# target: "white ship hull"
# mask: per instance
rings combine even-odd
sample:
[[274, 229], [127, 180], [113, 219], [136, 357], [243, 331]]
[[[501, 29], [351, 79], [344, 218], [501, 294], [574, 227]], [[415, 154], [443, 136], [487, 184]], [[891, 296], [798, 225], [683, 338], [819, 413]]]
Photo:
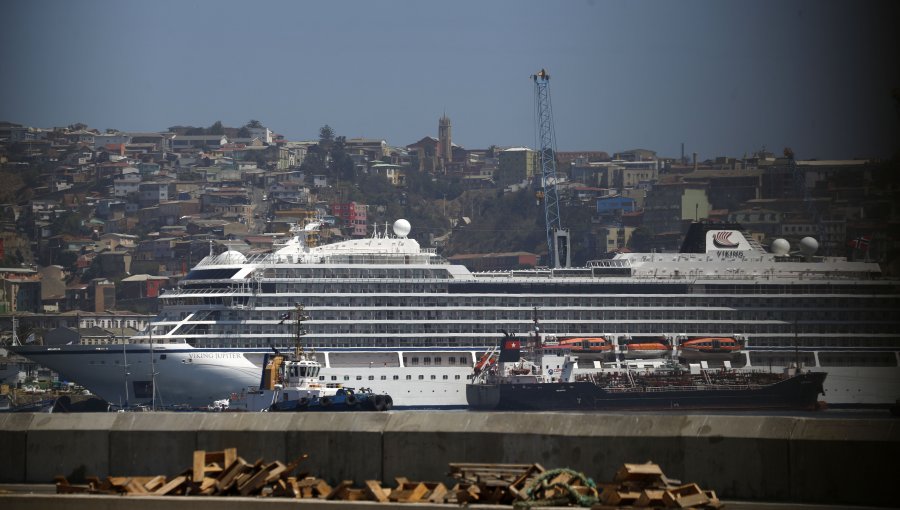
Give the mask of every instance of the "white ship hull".
[[[152, 385], [155, 381], [156, 404], [167, 407], [180, 406], [192, 408], [204, 408], [215, 401], [259, 385], [262, 370], [261, 363], [266, 350], [196, 349], [186, 345], [155, 345], [152, 371], [148, 345], [126, 344], [115, 346], [94, 346], [72, 345], [48, 349], [41, 347], [18, 347], [17, 351], [56, 372], [64, 379], [76, 382], [94, 394], [115, 405], [150, 404], [154, 398]], [[352, 388], [369, 387], [374, 393], [388, 393], [393, 399], [395, 408], [462, 408], [466, 406], [465, 384], [472, 371], [471, 365], [405, 367], [377, 365], [373, 363], [368, 366], [346, 367], [324, 366], [320, 374], [324, 382], [339, 383]]]

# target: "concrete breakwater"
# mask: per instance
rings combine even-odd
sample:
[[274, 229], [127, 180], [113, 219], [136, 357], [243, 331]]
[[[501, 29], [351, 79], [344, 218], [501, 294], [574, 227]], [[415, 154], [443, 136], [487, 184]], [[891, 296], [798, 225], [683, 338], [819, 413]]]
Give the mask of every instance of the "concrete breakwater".
[[547, 468], [570, 467], [600, 481], [609, 481], [623, 463], [655, 461], [668, 476], [710, 488], [726, 499], [841, 504], [896, 505], [896, 490], [890, 480], [900, 469], [900, 420], [706, 415], [549, 413], [407, 412], [367, 413], [157, 413], [1, 414], [0, 421], [0, 483], [47, 483], [60, 474], [75, 482], [85, 476], [174, 475], [190, 467], [194, 449], [213, 451], [235, 446], [243, 458], [290, 461], [304, 453], [310, 454], [300, 469], [333, 481], [391, 480], [400, 475], [414, 480], [446, 481], [449, 462], [539, 463]]

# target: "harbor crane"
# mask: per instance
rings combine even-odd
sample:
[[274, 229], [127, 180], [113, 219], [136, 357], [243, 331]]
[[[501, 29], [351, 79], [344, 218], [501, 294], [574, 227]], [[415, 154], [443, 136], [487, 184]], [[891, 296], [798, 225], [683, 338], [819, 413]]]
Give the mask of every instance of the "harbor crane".
[[569, 249], [570, 243], [568, 229], [563, 229], [561, 225], [557, 188], [555, 131], [553, 126], [549, 85], [550, 75], [542, 68], [538, 73], [531, 76], [534, 83], [535, 93], [535, 105], [540, 141], [541, 183], [537, 193], [538, 201], [543, 201], [544, 206], [548, 251], [549, 267], [569, 267], [571, 262]]

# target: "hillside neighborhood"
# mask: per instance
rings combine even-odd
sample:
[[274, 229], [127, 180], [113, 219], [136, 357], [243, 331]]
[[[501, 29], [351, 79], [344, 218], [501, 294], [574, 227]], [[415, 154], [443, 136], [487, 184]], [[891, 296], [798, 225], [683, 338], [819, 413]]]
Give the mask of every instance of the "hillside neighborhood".
[[[120, 343], [156, 313], [156, 296], [175, 285], [203, 257], [232, 249], [246, 255], [266, 252], [295, 224], [317, 218], [328, 224], [320, 242], [369, 236], [401, 217], [409, 219], [418, 242], [475, 271], [546, 265], [547, 250], [541, 205], [541, 167], [538, 151], [525, 147], [464, 148], [452, 142], [451, 120], [445, 115], [438, 120], [438, 133], [401, 146], [376, 138], [345, 138], [324, 125], [317, 140], [289, 141], [255, 119], [236, 129], [217, 122], [207, 128], [176, 126], [160, 132], [101, 131], [82, 124], [47, 129], [0, 121], [0, 202], [3, 212], [0, 240], [0, 309], [4, 342], [17, 341], [96, 343]], [[690, 223], [700, 221], [740, 223], [763, 247], [782, 237], [795, 246], [806, 236], [818, 240], [818, 254], [877, 260], [885, 272], [897, 274], [900, 189], [896, 163], [862, 159], [827, 161], [797, 158], [789, 148], [775, 153], [762, 148], [751, 154], [700, 160], [695, 153], [666, 158], [651, 150], [556, 152], [563, 226], [572, 232], [573, 265], [612, 256], [623, 251], [676, 251]], [[16, 316], [18, 332], [9, 319]]]

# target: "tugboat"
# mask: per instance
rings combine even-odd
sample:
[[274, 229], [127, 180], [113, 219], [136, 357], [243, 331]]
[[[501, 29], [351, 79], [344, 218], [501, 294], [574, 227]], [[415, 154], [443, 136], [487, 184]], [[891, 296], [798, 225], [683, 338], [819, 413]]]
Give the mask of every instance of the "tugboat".
[[549, 356], [543, 351], [535, 317], [535, 331], [529, 342], [530, 359], [521, 356], [522, 341], [505, 332], [497, 356], [490, 352], [486, 359], [496, 359], [496, 363], [485, 363], [466, 387], [467, 403], [471, 409], [488, 410], [753, 410], [773, 409], [818, 410], [818, 395], [824, 393], [825, 372], [802, 372], [796, 368], [780, 373], [727, 369], [707, 369], [696, 363], [686, 367], [670, 359], [653, 368], [638, 370], [618, 368], [577, 370], [577, 357], [570, 354]]
[[391, 409], [393, 405], [393, 399], [387, 394], [376, 394], [365, 388], [355, 389], [336, 384], [324, 384], [319, 381], [318, 376], [322, 366], [313, 353], [304, 352], [300, 339], [304, 333], [302, 322], [308, 319], [301, 304], [296, 307], [296, 341], [295, 350], [290, 356], [276, 351], [265, 355], [262, 374], [259, 387], [246, 390], [227, 399], [217, 401], [211, 406], [211, 410], [293, 412], [326, 411], [383, 411]]

